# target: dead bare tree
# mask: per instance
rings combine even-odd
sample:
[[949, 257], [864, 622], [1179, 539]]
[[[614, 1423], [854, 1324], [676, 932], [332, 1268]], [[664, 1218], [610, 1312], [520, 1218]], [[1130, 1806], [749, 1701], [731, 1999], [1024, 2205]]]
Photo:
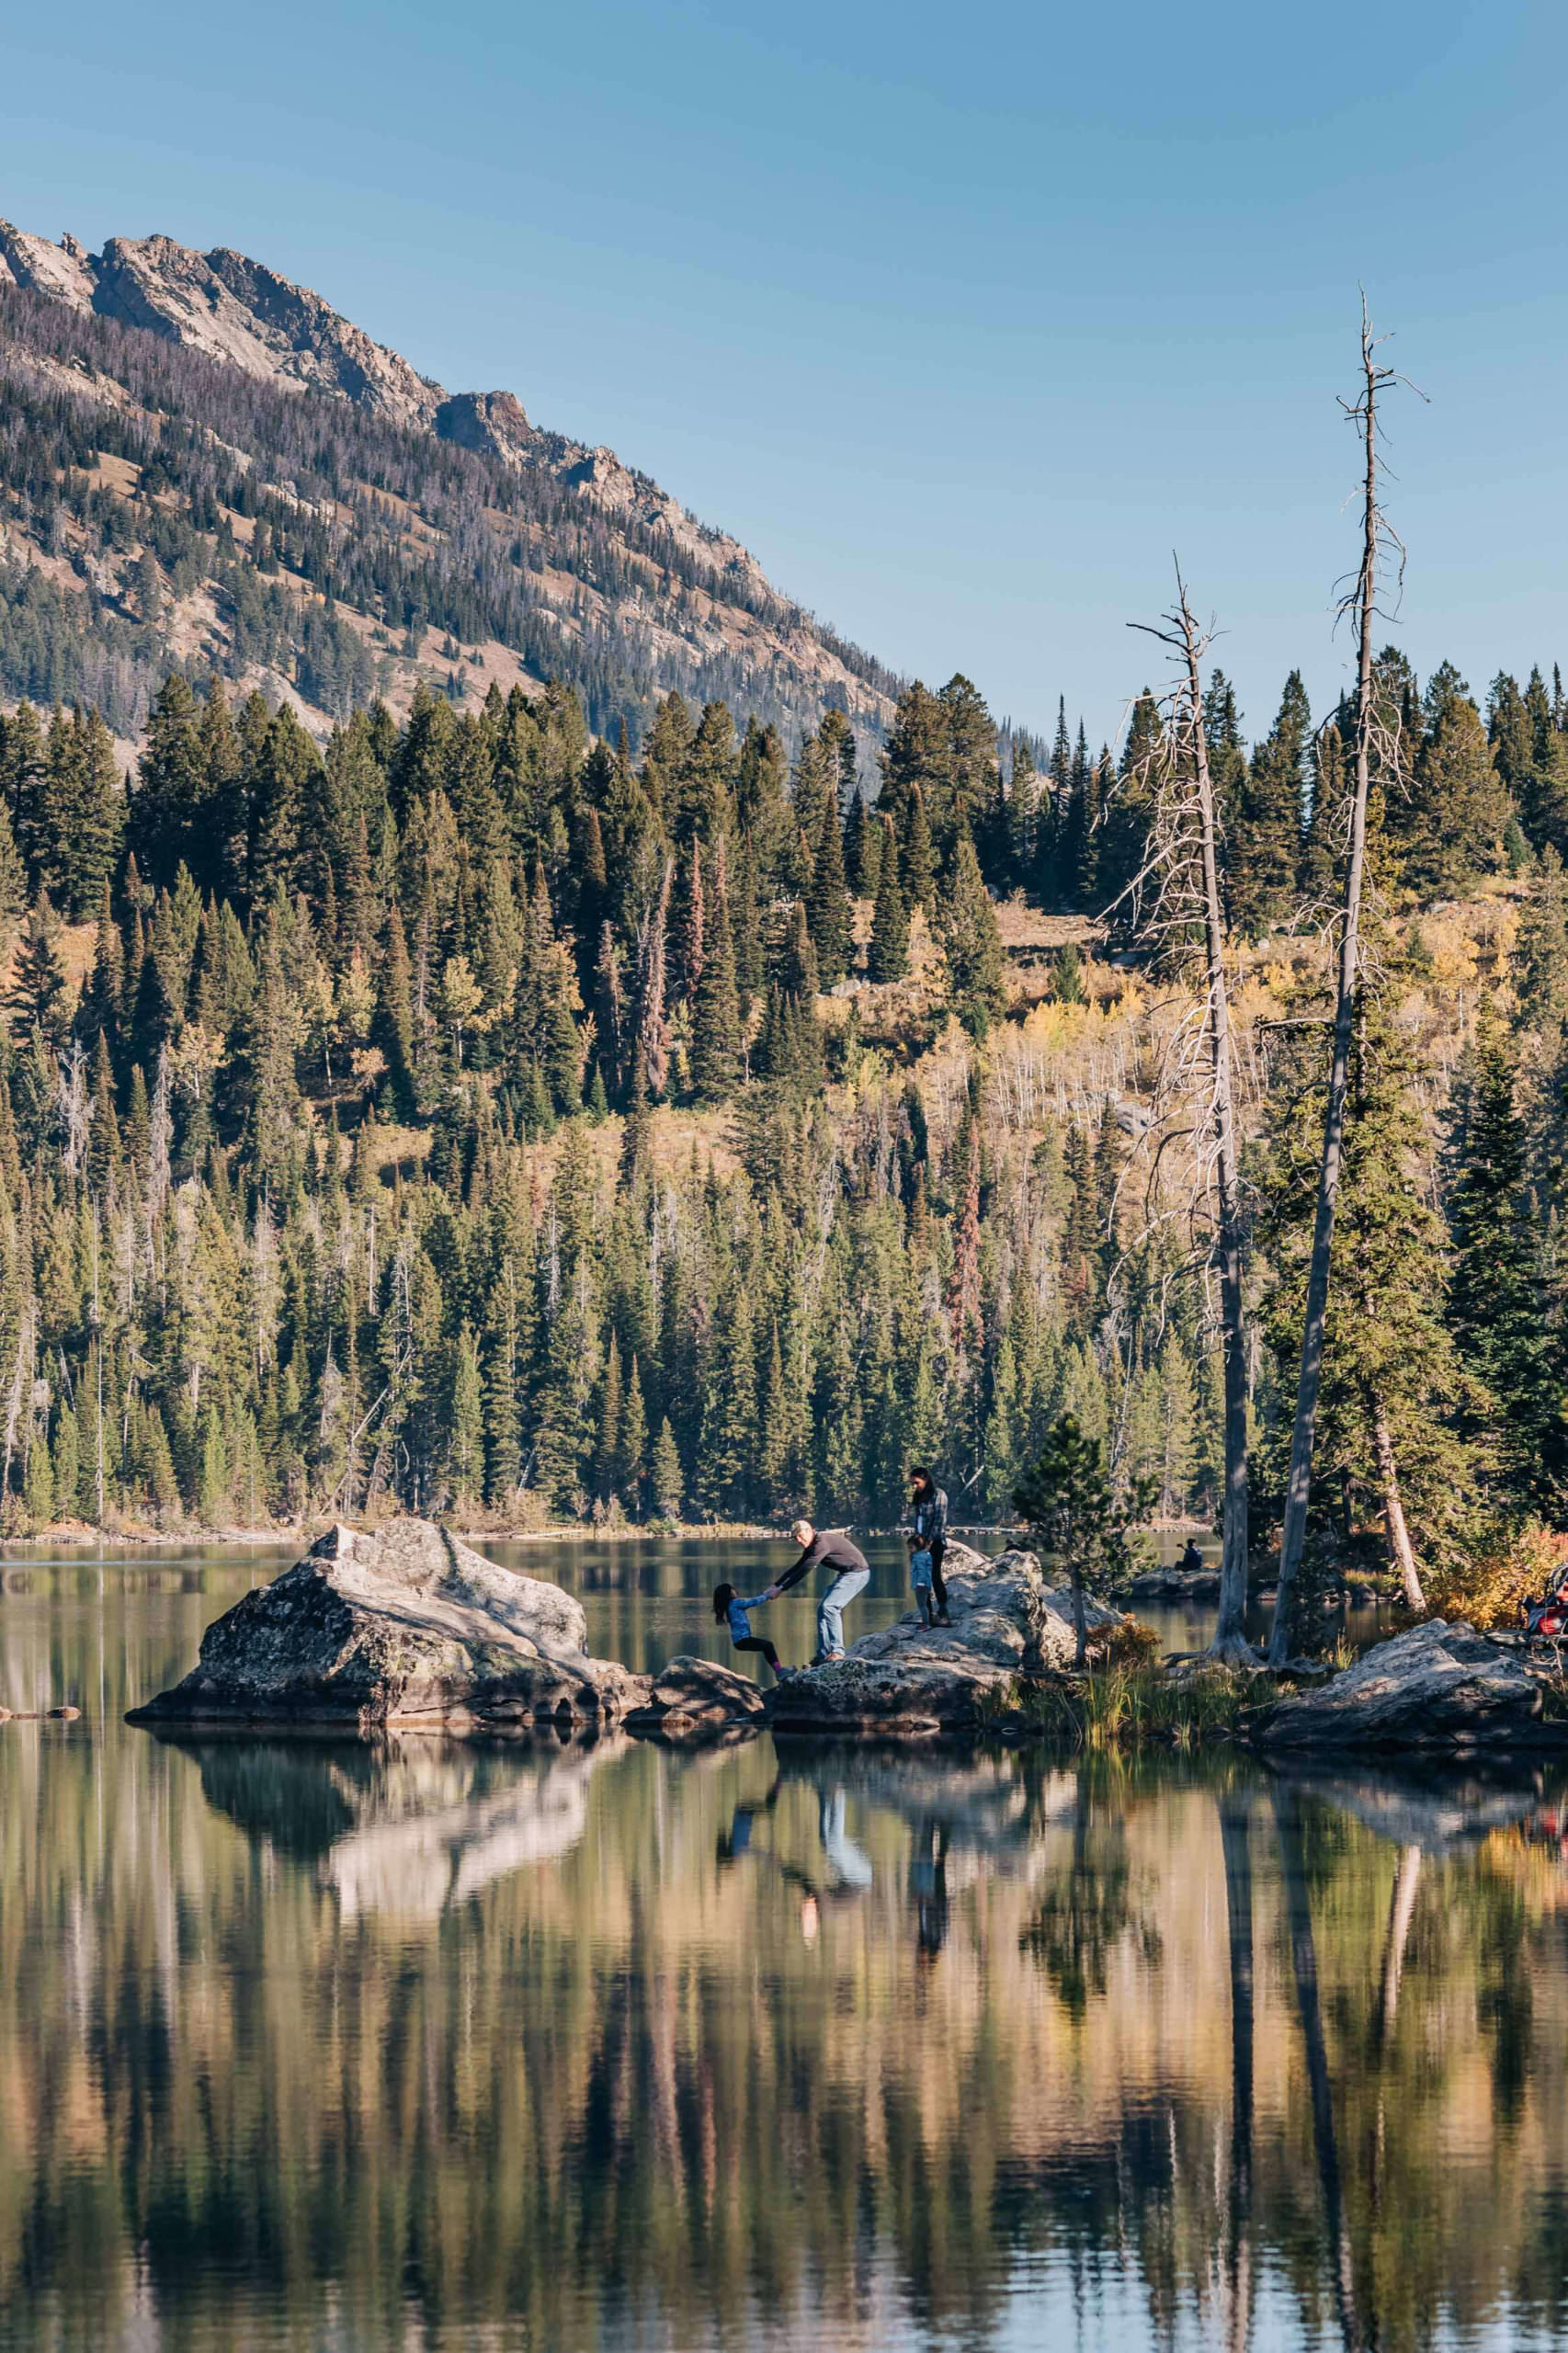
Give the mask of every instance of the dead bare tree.
[[1158, 625], [1138, 625], [1176, 655], [1177, 675], [1161, 700], [1162, 726], [1143, 779], [1152, 800], [1147, 854], [1129, 894], [1139, 931], [1181, 955], [1200, 957], [1205, 982], [1197, 1024], [1179, 1024], [1160, 1087], [1165, 1105], [1153, 1123], [1156, 1165], [1176, 1120], [1187, 1120], [1181, 1133], [1196, 1142], [1199, 1197], [1214, 1202], [1214, 1225], [1209, 1258], [1219, 1273], [1224, 1373], [1224, 1480], [1219, 1620], [1209, 1655], [1231, 1664], [1259, 1664], [1244, 1632], [1248, 1565], [1247, 1343], [1242, 1279], [1243, 1236], [1232, 1023], [1224, 956], [1225, 926], [1220, 891], [1219, 824], [1204, 723], [1201, 665], [1212, 637], [1196, 620], [1177, 563], [1177, 607]]
[[1360, 929], [1368, 801], [1374, 760], [1382, 746], [1372, 649], [1381, 567], [1390, 554], [1402, 578], [1404, 550], [1380, 506], [1377, 410], [1380, 395], [1400, 378], [1376, 359], [1378, 347], [1363, 296], [1361, 333], [1362, 387], [1357, 398], [1340, 404], [1363, 442], [1362, 547], [1358, 573], [1339, 606], [1339, 616], [1354, 621], [1358, 641], [1356, 757], [1340, 925], [1336, 1003], [1291, 1452], [1288, 1480], [1275, 1614], [1268, 1652], [1269, 1665], [1282, 1667], [1290, 1654], [1290, 1601], [1303, 1551], [1322, 1369], [1335, 1205], [1342, 1154], [1360, 960]]

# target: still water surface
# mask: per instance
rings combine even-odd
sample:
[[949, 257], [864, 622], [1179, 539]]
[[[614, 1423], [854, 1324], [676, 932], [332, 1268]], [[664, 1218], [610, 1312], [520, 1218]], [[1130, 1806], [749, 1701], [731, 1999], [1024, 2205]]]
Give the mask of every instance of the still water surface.
[[[1426, 1792], [1368, 1776], [1281, 1783], [1238, 1758], [1115, 1762], [745, 1749], [686, 1760], [613, 1738], [585, 1753], [394, 1738], [381, 1746], [165, 1741], [123, 1726], [120, 1712], [184, 1672], [208, 1620], [278, 1561], [199, 1552], [169, 1561], [6, 1563], [0, 1572], [0, 1703], [81, 1705], [81, 1722], [0, 1724], [0, 2347], [535, 2353], [817, 2345], [893, 2348], [1506, 2347], [1568, 2344], [1568, 1891], [1554, 1780]], [[583, 1592], [593, 1646], [642, 1665], [722, 1638], [706, 1615], [715, 1548], [640, 1544], [515, 1553]], [[812, 1605], [792, 1597], [769, 1615], [787, 1657], [809, 1647]], [[903, 1606], [889, 1547], [860, 1627]], [[755, 1549], [744, 1583], [789, 1556]]]

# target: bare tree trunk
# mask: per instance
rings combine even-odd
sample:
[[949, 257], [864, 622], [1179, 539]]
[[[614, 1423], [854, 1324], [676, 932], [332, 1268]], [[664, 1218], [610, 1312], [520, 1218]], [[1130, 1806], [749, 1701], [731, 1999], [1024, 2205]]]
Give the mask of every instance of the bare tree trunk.
[[1218, 823], [1203, 715], [1201, 663], [1210, 640], [1195, 620], [1177, 564], [1178, 607], [1158, 627], [1138, 626], [1176, 654], [1181, 668], [1168, 696], [1170, 723], [1149, 767], [1159, 808], [1152, 853], [1130, 891], [1135, 905], [1147, 886], [1155, 892], [1151, 928], [1187, 947], [1201, 932], [1206, 984], [1202, 1040], [1205, 1099], [1197, 1125], [1213, 1162], [1212, 1178], [1218, 1213], [1212, 1261], [1219, 1268], [1224, 1372], [1224, 1478], [1219, 1617], [1209, 1658], [1255, 1666], [1259, 1663], [1244, 1636], [1248, 1578], [1247, 1347], [1242, 1279], [1243, 1243], [1232, 1023], [1224, 961], [1225, 924], [1219, 881]]
[[1218, 877], [1216, 814], [1203, 717], [1199, 635], [1183, 585], [1180, 597], [1180, 621], [1185, 645], [1202, 874], [1212, 1115], [1218, 1149], [1216, 1177], [1219, 1211], [1217, 1251], [1220, 1270], [1224, 1378], [1224, 1484], [1219, 1618], [1210, 1654], [1255, 1661], [1244, 1631], [1248, 1584], [1247, 1352], [1243, 1295], [1239, 1159], [1234, 1111], [1232, 1029], [1223, 957], [1224, 925]]
[[1290, 1600], [1303, 1550], [1321, 1374], [1335, 1214], [1344, 1131], [1359, 959], [1359, 925], [1365, 859], [1365, 835], [1375, 716], [1372, 648], [1379, 559], [1383, 531], [1377, 494], [1376, 402], [1379, 390], [1392, 378], [1376, 364], [1370, 325], [1363, 301], [1362, 341], [1363, 391], [1349, 413], [1363, 427], [1365, 456], [1362, 556], [1350, 604], [1359, 630], [1356, 772], [1340, 942], [1337, 998], [1291, 1452], [1289, 1473], [1275, 1614], [1268, 1652], [1269, 1665], [1282, 1667], [1290, 1654]]
[[1400, 1574], [1404, 1600], [1415, 1615], [1424, 1615], [1426, 1607], [1418, 1567], [1403, 1511], [1393, 1445], [1381, 1402], [1374, 1406], [1374, 1443], [1383, 1499], [1388, 1550], [1391, 1563]]

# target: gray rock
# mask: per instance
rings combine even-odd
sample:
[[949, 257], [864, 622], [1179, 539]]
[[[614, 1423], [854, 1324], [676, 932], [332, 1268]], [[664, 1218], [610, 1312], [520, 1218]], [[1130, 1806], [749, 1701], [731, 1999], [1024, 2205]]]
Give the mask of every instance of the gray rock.
[[1219, 1599], [1220, 1574], [1217, 1569], [1204, 1569], [1188, 1573], [1174, 1566], [1158, 1568], [1144, 1572], [1132, 1580], [1128, 1591], [1133, 1601], [1155, 1601], [1205, 1605]]
[[1568, 1745], [1568, 1726], [1541, 1722], [1542, 1683], [1522, 1654], [1492, 1643], [1466, 1624], [1434, 1620], [1377, 1645], [1325, 1686], [1291, 1696], [1264, 1711], [1249, 1726], [1250, 1737], [1268, 1751], [1443, 1752]]
[[682, 1747], [707, 1746], [750, 1736], [761, 1728], [768, 1702], [758, 1684], [724, 1664], [685, 1654], [669, 1662], [653, 1680], [647, 1698], [627, 1714], [624, 1726], [631, 1733]]
[[[1019, 1679], [1072, 1667], [1075, 1650], [1070, 1591], [1049, 1588], [1036, 1554], [1014, 1548], [991, 1560], [961, 1543], [949, 1542], [944, 1564], [952, 1629], [925, 1628], [915, 1612], [853, 1644], [843, 1662], [797, 1674], [770, 1695], [770, 1721], [776, 1734], [828, 1733], [858, 1737], [920, 1738], [975, 1731], [1005, 1707]], [[1090, 1602], [1086, 1610], [1092, 1631], [1117, 1622], [1117, 1614]]]
[[256, 1724], [365, 1731], [386, 1725], [438, 1725], [449, 1731], [525, 1729], [532, 1722], [602, 1723], [616, 1721], [648, 1693], [647, 1679], [587, 1655], [585, 1620], [580, 1604], [559, 1587], [498, 1566], [429, 1522], [400, 1521], [371, 1534], [335, 1526], [291, 1570], [244, 1597], [207, 1630], [192, 1674], [127, 1720], [149, 1724]]

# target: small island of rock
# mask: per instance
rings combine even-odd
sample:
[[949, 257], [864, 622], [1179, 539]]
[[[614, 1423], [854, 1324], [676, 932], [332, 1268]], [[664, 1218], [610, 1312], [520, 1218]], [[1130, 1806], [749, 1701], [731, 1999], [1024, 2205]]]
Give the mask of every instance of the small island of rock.
[[206, 1631], [196, 1667], [177, 1685], [127, 1718], [137, 1724], [241, 1728], [258, 1726], [362, 1733], [386, 1726], [517, 1730], [546, 1722], [580, 1729], [615, 1722], [648, 1696], [648, 1679], [587, 1654], [585, 1617], [578, 1600], [557, 1586], [497, 1565], [428, 1521], [401, 1520], [370, 1533], [335, 1525], [293, 1568], [250, 1593]]

